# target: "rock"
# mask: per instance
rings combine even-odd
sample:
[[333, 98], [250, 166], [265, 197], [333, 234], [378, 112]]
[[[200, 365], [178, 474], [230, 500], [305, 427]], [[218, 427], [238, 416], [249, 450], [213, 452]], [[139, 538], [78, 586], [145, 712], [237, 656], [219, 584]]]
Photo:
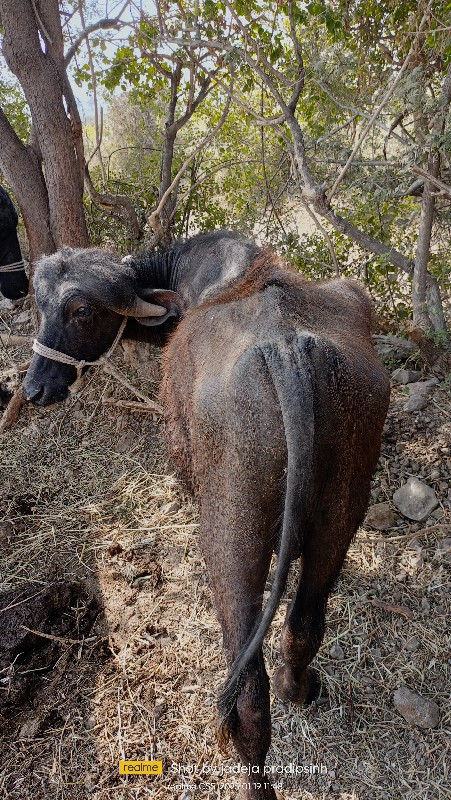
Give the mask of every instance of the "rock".
[[371, 506], [368, 510], [365, 523], [376, 530], [385, 531], [391, 528], [395, 523], [395, 518], [388, 504], [389, 503], [378, 503]]
[[116, 444], [115, 451], [121, 453], [126, 453], [132, 450], [136, 443], [137, 438], [133, 431], [129, 430], [120, 437]]
[[118, 573], [131, 585], [137, 576], [137, 570], [135, 566], [128, 562], [123, 565], [118, 565]]
[[423, 394], [413, 394], [407, 401], [403, 406], [403, 410], [408, 412], [421, 411], [426, 407], [428, 403], [428, 399], [427, 395]]
[[441, 470], [436, 468], [431, 471], [430, 476], [431, 480], [439, 480], [441, 476]]
[[333, 659], [338, 660], [344, 660], [344, 653], [343, 648], [339, 645], [338, 644], [334, 644], [330, 649], [329, 654]]
[[8, 298], [3, 298], [1, 299], [0, 300], [0, 310], [4, 310], [9, 311], [13, 309], [14, 305], [12, 301]]
[[19, 734], [19, 738], [23, 738], [30, 739], [35, 737], [39, 730], [42, 721], [38, 718], [27, 721], [21, 728]]
[[428, 616], [430, 612], [430, 604], [427, 598], [423, 597], [421, 601], [421, 607], [422, 613], [426, 616]]
[[403, 515], [409, 519], [419, 522], [423, 522], [439, 504], [438, 500], [433, 489], [420, 481], [417, 477], [410, 477], [407, 482], [394, 493], [393, 500], [396, 506]]
[[410, 637], [405, 643], [404, 648], [410, 652], [414, 652], [419, 648], [420, 644], [420, 640], [416, 637]]
[[181, 503], [177, 500], [170, 503], [168, 503], [161, 507], [161, 513], [165, 515], [175, 513], [179, 511], [181, 507]]
[[406, 686], [402, 686], [394, 692], [393, 700], [395, 708], [408, 723], [423, 728], [436, 728], [439, 722], [439, 709], [437, 704], [433, 701], [424, 698], [411, 690]]
[[7, 521], [0, 524], [0, 544], [4, 545], [9, 543], [14, 533], [14, 529], [12, 523]]
[[18, 325], [30, 322], [30, 312], [28, 311], [23, 311], [14, 318], [15, 323], [20, 324]]
[[394, 382], [405, 385], [414, 382], [419, 381], [421, 377], [421, 372], [399, 368], [395, 370], [391, 375], [391, 378]]
[[414, 382], [409, 385], [408, 389], [409, 395], [420, 394], [430, 394], [433, 387], [439, 384], [438, 379], [433, 378], [426, 381]]

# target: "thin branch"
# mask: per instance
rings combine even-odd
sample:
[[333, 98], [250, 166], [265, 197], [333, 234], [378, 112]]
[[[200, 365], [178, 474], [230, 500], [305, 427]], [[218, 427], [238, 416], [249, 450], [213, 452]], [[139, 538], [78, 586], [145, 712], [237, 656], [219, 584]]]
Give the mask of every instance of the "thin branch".
[[231, 92], [229, 87], [220, 79], [216, 78], [215, 80], [215, 84], [220, 86], [236, 104], [243, 108], [254, 120], [255, 124], [265, 126], [276, 126], [282, 124], [285, 120], [284, 114], [281, 114], [276, 117], [268, 118], [263, 117], [250, 107], [245, 102], [236, 92]]
[[[150, 53], [146, 48], [140, 47], [141, 56], [147, 58], [150, 63], [155, 67], [155, 69], [166, 77], [170, 79], [172, 76], [172, 72], [169, 68], [164, 66], [157, 56], [160, 54], [154, 54]], [[165, 58], [171, 61], [178, 63], [179, 59], [169, 55], [160, 56], [161, 58]]]
[[292, 97], [288, 104], [289, 108], [294, 112], [296, 108], [301, 94], [304, 88], [305, 80], [305, 73], [304, 64], [301, 47], [296, 31], [293, 9], [293, 2], [291, 0], [288, 4], [288, 8], [291, 38], [296, 56], [298, 66], [299, 78], [295, 85]]
[[[91, 156], [90, 160], [97, 154], [102, 177], [104, 191], [106, 188], [106, 178], [101, 149], [101, 144], [103, 136], [103, 112], [100, 108], [100, 121], [99, 118], [99, 112], [97, 92], [97, 81], [93, 56], [88, 34], [85, 38], [92, 84], [94, 109], [95, 132], [96, 142], [96, 146]], [[87, 30], [86, 29], [85, 19], [83, 9], [83, 0], [79, 0], [78, 4], [79, 14], [83, 31]]]
[[36, 0], [32, 0], [32, 6], [35, 17], [39, 27], [41, 30], [44, 37], [50, 45], [53, 45], [53, 42], [38, 12], [36, 4]]
[[367, 234], [348, 220], [337, 214], [329, 207], [324, 210], [322, 214], [336, 230], [348, 236], [364, 249], [377, 255], [387, 257], [392, 264], [408, 274], [412, 274], [414, 266], [414, 261], [393, 248]]
[[340, 277], [341, 273], [338, 261], [332, 241], [326, 229], [321, 224], [318, 219], [316, 215], [301, 195], [300, 199], [303, 206], [319, 231], [321, 232], [325, 239], [332, 259], [337, 277]]
[[220, 70], [218, 68], [207, 75], [205, 79], [200, 82], [198, 94], [188, 105], [185, 113], [179, 118], [175, 120], [174, 125], [177, 131], [181, 129], [190, 119], [200, 104], [205, 98], [210, 91], [212, 78]]
[[[368, 120], [370, 119], [371, 115], [360, 108], [345, 103], [334, 96], [325, 82], [312, 79], [317, 84], [328, 97], [340, 108], [347, 111], [352, 111], [354, 120], [358, 116]], [[387, 133], [388, 130], [387, 126], [382, 120], [376, 120], [375, 124]], [[397, 139], [400, 143], [405, 144], [405, 140], [394, 132], [392, 134], [393, 138]]]
[[99, 208], [105, 212], [111, 214], [115, 214], [121, 217], [127, 225], [129, 239], [136, 242], [141, 237], [141, 230], [136, 212], [132, 202], [126, 195], [115, 195], [108, 193], [98, 193], [94, 186], [86, 164], [85, 169], [85, 185], [88, 193], [93, 203]]
[[171, 220], [175, 215], [176, 211], [185, 200], [204, 182], [215, 173], [230, 167], [246, 164], [261, 164], [261, 159], [241, 159], [236, 161], [227, 161], [213, 167], [209, 170], [205, 170], [202, 174], [190, 187], [185, 193], [178, 198], [175, 206], [171, 214]]
[[386, 152], [388, 140], [395, 129], [402, 121], [404, 117], [404, 112], [401, 112], [395, 119], [392, 123], [384, 140], [383, 149], [384, 158], [387, 159], [387, 152]]
[[129, 0], [126, 1], [118, 15], [113, 18], [104, 18], [84, 28], [69, 48], [64, 57], [64, 63], [66, 68], [87, 36], [99, 30], [111, 29], [113, 28], [117, 29], [126, 24], [121, 21], [121, 17], [125, 10], [129, 5]]
[[[279, 215], [274, 201], [272, 195], [266, 167], [266, 162], [264, 130], [262, 125], [260, 130], [261, 148], [262, 160], [261, 158], [264, 179], [266, 188], [267, 196], [271, 205], [273, 213], [284, 235], [286, 235], [286, 231], [282, 221]], [[264, 86], [262, 83], [261, 88], [261, 114], [263, 118], [264, 106]], [[268, 224], [269, 225], [270, 218], [269, 217]]]
[[451, 186], [450, 186], [437, 177], [434, 176], [429, 172], [415, 165], [411, 167], [412, 172], [431, 182], [441, 190], [441, 194], [443, 193], [451, 199]]
[[162, 211], [168, 199], [172, 192], [178, 185], [188, 167], [197, 154], [214, 138], [226, 120], [232, 99], [228, 96], [224, 109], [218, 122], [214, 128], [200, 141], [198, 145], [184, 162], [181, 166], [173, 180], [162, 196], [155, 210], [150, 215], [149, 220], [149, 224], [152, 229], [159, 232], [161, 227], [159, 220]]
[[396, 88], [408, 67], [413, 54], [416, 48], [418, 40], [425, 24], [429, 16], [429, 12], [432, 0], [430, 0], [420, 23], [418, 30], [413, 40], [409, 51], [397, 76], [390, 87], [385, 94], [382, 100], [373, 113], [364, 128], [345, 165], [338, 176], [329, 194], [328, 199], [330, 203], [338, 188], [345, 176], [356, 154], [360, 148], [368, 132], [384, 107], [393, 94]]
[[256, 53], [258, 61], [260, 62], [271, 75], [287, 87], [293, 87], [293, 82], [271, 64], [262, 54], [257, 42], [250, 36], [246, 26], [241, 21], [239, 17], [236, 13], [232, 5], [226, 0], [225, 1], [225, 5], [228, 10], [243, 34], [245, 38], [245, 43], [249, 42], [253, 47]]

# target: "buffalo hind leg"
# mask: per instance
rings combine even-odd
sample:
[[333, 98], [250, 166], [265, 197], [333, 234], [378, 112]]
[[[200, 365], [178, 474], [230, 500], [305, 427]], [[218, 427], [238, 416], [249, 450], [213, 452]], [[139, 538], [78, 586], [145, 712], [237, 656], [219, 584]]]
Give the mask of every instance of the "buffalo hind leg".
[[[250, 636], [261, 610], [263, 594], [270, 564], [271, 550], [263, 545], [263, 541], [244, 536], [245, 520], [235, 527], [214, 520], [204, 521], [200, 525], [201, 543], [215, 600], [215, 605], [223, 633], [223, 643], [230, 668]], [[221, 738], [231, 739], [244, 767], [254, 766], [254, 773], [241, 775], [241, 800], [276, 800], [276, 794], [264, 772], [265, 759], [271, 742], [271, 730], [269, 682], [264, 663], [263, 654], [261, 650], [247, 666], [244, 682], [235, 705], [220, 731]]]
[[304, 547], [301, 577], [295, 597], [288, 609], [281, 637], [281, 653], [284, 664], [276, 670], [271, 683], [275, 693], [282, 700], [304, 705], [311, 703], [318, 697], [320, 690], [320, 682], [317, 673], [309, 665], [318, 651], [324, 635], [326, 606], [329, 594], [342, 566], [350, 542], [354, 533], [354, 527], [337, 527], [336, 523], [311, 529]]

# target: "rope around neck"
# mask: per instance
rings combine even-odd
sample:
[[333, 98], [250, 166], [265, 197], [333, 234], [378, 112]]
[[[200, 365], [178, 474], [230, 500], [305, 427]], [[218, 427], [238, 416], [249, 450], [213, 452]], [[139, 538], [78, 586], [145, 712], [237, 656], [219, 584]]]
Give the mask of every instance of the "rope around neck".
[[0, 273], [4, 273], [15, 272], [21, 271], [25, 269], [25, 263], [23, 259], [20, 261], [11, 263], [6, 265], [0, 266]]
[[77, 380], [80, 378], [82, 369], [86, 366], [100, 365], [106, 362], [111, 356], [120, 340], [128, 320], [125, 316], [122, 321], [117, 334], [112, 344], [108, 350], [95, 361], [78, 360], [71, 356], [46, 346], [41, 343], [35, 338], [31, 349], [36, 353], [49, 359], [58, 362], [70, 365], [75, 367], [77, 371]]

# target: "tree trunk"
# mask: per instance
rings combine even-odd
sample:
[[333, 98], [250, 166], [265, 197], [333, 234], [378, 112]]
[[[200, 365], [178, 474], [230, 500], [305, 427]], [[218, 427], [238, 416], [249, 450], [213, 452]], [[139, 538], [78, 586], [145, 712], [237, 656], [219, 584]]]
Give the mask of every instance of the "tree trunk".
[[8, 183], [12, 187], [20, 208], [27, 232], [31, 262], [43, 254], [49, 254], [55, 251], [56, 246], [50, 231], [50, 216], [47, 191], [39, 160], [34, 151], [24, 145], [14, 131], [2, 110], [0, 108], [0, 168]]
[[[65, 244], [73, 246], [88, 246], [89, 240], [84, 216], [82, 170], [77, 156], [80, 152], [79, 143], [74, 141], [71, 121], [65, 109], [66, 75], [61, 73], [62, 55], [62, 33], [57, 0], [47, 0], [48, 5], [45, 9], [45, 25], [31, 0], [1, 0], [1, 14], [4, 31], [3, 52], [8, 65], [21, 84], [29, 106], [44, 165], [48, 197], [50, 233], [56, 248]], [[12, 186], [16, 193], [16, 188], [13, 181]]]
[[430, 181], [425, 181], [422, 202], [415, 262], [412, 285], [412, 296], [413, 324], [415, 328], [419, 328], [428, 333], [432, 328], [432, 323], [428, 311], [426, 291], [427, 279], [427, 268], [430, 251], [431, 234], [434, 217], [435, 198], [431, 193], [431, 185]]
[[[172, 169], [174, 153], [174, 148], [176, 136], [176, 131], [173, 130], [173, 126], [166, 125], [162, 156], [160, 181], [159, 196], [159, 202], [172, 182]], [[171, 238], [171, 230], [173, 221], [172, 214], [175, 204], [175, 199], [172, 193], [161, 212], [161, 224], [164, 231], [164, 240], [159, 244], [170, 244]]]

